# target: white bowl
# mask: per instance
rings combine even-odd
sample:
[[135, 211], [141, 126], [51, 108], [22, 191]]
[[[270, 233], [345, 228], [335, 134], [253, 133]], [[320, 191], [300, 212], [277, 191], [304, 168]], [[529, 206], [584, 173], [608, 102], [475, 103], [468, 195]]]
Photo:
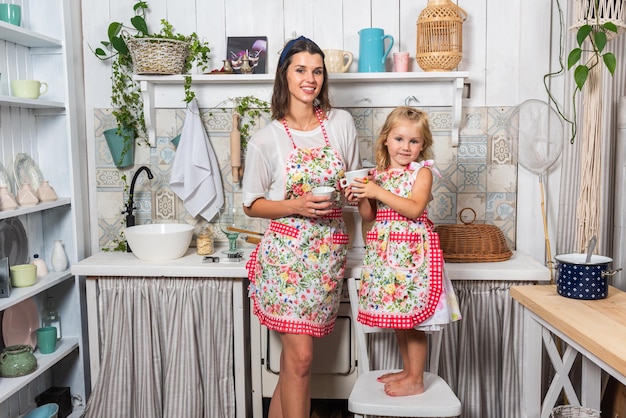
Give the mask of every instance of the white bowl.
[[173, 260], [182, 257], [189, 247], [192, 238], [194, 227], [190, 225], [182, 224], [148, 224], [146, 225], [138, 225], [126, 228], [124, 232], [129, 246], [134, 255], [139, 259], [151, 261]]

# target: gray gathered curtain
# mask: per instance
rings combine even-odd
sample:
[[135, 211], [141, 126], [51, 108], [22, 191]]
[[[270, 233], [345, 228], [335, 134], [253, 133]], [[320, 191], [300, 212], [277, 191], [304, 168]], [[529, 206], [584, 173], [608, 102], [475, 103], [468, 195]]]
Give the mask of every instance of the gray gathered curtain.
[[233, 341], [232, 280], [213, 278], [126, 278], [104, 277], [98, 281], [99, 327], [102, 353], [100, 373], [83, 417], [112, 418], [146, 417], [155, 418], [229, 418], [235, 416], [235, 401], [233, 367]]
[[[508, 281], [453, 281], [463, 319], [447, 326], [443, 331], [438, 373], [449, 385], [460, 400], [462, 405], [461, 418], [522, 417], [523, 333], [523, 307], [511, 298], [509, 291], [510, 286], [532, 285], [532, 282]], [[402, 368], [402, 363], [393, 334], [370, 337], [373, 367], [378, 368]]]

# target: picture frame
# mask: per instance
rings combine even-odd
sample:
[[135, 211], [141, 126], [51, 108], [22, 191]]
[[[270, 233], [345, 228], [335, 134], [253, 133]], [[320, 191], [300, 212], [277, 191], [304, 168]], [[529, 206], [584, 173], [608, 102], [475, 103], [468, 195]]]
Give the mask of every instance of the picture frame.
[[249, 64], [252, 68], [252, 74], [267, 74], [267, 36], [240, 36], [238, 37], [227, 37], [227, 43], [226, 60], [229, 61], [233, 69], [234, 73], [241, 74], [241, 67], [244, 56], [248, 56]]

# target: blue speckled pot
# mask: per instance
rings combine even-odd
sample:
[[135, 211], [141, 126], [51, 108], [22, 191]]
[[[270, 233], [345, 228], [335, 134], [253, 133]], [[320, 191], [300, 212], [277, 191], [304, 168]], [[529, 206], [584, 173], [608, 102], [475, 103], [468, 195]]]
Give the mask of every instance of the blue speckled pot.
[[557, 262], [557, 291], [559, 295], [574, 299], [579, 299], [590, 300], [607, 298], [608, 292], [608, 285], [607, 276], [615, 275], [615, 271], [608, 270], [608, 266], [612, 262], [611, 258], [602, 256], [592, 255], [590, 262], [585, 264], [587, 254], [566, 254], [554, 256]]

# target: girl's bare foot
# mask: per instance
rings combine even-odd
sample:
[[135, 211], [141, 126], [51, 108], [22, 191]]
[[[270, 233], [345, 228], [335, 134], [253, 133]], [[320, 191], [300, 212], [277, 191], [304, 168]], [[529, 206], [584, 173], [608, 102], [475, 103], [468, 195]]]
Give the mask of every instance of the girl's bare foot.
[[378, 382], [385, 383], [393, 382], [404, 378], [408, 375], [406, 373], [404, 370], [399, 372], [387, 373], [380, 376], [377, 379]]
[[414, 378], [405, 377], [405, 378], [391, 382], [385, 384], [384, 388], [385, 392], [388, 396], [404, 396], [417, 395], [423, 393], [425, 390], [425, 388], [422, 380], [418, 380]]

